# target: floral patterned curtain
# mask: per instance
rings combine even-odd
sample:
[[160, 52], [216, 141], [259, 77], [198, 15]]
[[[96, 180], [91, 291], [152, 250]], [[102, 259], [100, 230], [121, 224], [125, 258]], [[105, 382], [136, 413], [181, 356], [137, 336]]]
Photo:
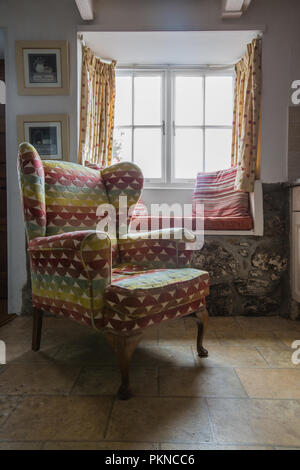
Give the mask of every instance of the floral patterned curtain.
[[257, 166], [260, 161], [260, 150], [258, 147], [260, 143], [259, 135], [262, 76], [261, 71], [261, 39], [254, 39], [251, 44], [247, 44], [247, 51], [243, 58], [236, 64], [235, 69], [236, 73], [234, 103], [233, 128], [232, 151], [232, 165], [238, 167], [237, 175], [235, 185], [235, 189], [239, 191], [249, 192], [253, 192], [255, 178], [258, 173]]
[[78, 157], [79, 163], [84, 164], [85, 161], [98, 164], [104, 167], [110, 165], [112, 157], [114, 118], [115, 94], [115, 60], [110, 64], [104, 63], [87, 47], [83, 45], [82, 50], [81, 96], [80, 131], [79, 153]]

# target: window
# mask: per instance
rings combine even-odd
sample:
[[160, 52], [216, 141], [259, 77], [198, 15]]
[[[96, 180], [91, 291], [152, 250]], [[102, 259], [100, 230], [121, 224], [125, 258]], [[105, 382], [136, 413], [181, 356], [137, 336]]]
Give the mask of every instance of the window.
[[149, 185], [158, 183], [180, 185], [187, 185], [193, 182], [198, 171], [213, 171], [230, 167], [231, 153], [233, 101], [233, 72], [215, 72], [191, 69], [179, 70], [168, 68], [169, 69], [145, 70], [135, 69], [117, 71], [116, 86], [115, 125], [113, 154], [116, 159], [133, 161], [140, 166]]

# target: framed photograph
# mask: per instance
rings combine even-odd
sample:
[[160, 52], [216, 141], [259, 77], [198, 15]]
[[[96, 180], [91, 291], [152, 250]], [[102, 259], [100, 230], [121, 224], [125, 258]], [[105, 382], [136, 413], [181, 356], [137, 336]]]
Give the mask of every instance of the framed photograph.
[[16, 41], [16, 53], [18, 81], [18, 91], [20, 95], [65, 95], [69, 94], [69, 76], [68, 53], [68, 41]]
[[69, 140], [68, 119], [68, 115], [17, 115], [18, 143], [25, 141], [31, 143], [36, 149], [42, 159], [65, 160], [69, 160]]

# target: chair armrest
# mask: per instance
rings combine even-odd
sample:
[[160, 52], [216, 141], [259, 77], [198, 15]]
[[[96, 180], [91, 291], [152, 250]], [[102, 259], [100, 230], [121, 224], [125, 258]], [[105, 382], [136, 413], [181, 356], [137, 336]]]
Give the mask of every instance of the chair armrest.
[[139, 232], [129, 232], [119, 240], [138, 240], [142, 239], [161, 240], [161, 239], [168, 240], [172, 240], [188, 242], [193, 242], [196, 238], [194, 234], [189, 230], [183, 228], [177, 227], [179, 228], [170, 228], [155, 230], [144, 232], [143, 231]]
[[[46, 237], [38, 237], [29, 242], [28, 250], [30, 255], [32, 281], [33, 301], [37, 297], [42, 299], [47, 306], [49, 302], [54, 302], [58, 299], [65, 299], [68, 304], [76, 310], [82, 310], [82, 314], [88, 315], [93, 323], [95, 318], [100, 318], [102, 309], [104, 305], [104, 289], [111, 281], [111, 240], [106, 232], [88, 231], [77, 231]], [[66, 293], [63, 292], [63, 286], [66, 286]]]
[[179, 228], [165, 229], [147, 232], [133, 233], [129, 233], [118, 240], [121, 262], [160, 268], [168, 268], [185, 267], [189, 266], [190, 260], [193, 250], [187, 248], [186, 243], [195, 241], [195, 235], [191, 232], [187, 230]]

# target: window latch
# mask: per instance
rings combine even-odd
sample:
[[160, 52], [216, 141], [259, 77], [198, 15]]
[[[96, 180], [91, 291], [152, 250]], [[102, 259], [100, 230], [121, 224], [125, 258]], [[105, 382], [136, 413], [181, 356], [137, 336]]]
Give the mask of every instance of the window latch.
[[176, 133], [176, 129], [175, 122], [173, 119], [173, 134], [175, 137]]
[[162, 124], [162, 130], [164, 136], [165, 134], [165, 122], [163, 119]]

